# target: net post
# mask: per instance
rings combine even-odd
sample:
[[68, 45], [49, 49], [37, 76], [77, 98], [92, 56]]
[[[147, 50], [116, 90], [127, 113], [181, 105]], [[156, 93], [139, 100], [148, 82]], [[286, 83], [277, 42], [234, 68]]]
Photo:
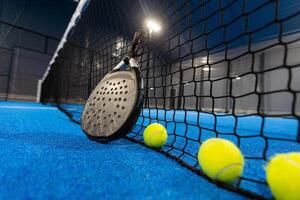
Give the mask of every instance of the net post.
[[42, 84], [43, 83], [42, 79], [39, 79], [37, 85], [36, 101], [36, 102], [40, 102], [41, 98]]

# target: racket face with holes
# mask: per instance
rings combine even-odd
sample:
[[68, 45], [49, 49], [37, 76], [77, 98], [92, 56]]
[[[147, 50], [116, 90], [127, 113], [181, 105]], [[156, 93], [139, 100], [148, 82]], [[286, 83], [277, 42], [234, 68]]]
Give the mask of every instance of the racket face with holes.
[[87, 101], [83, 111], [81, 124], [82, 128], [89, 138], [103, 142], [120, 138], [126, 135], [134, 125], [137, 120], [140, 113], [143, 100], [142, 92], [143, 84], [140, 69], [133, 67], [128, 71], [118, 71], [107, 74], [96, 87], [91, 94]]

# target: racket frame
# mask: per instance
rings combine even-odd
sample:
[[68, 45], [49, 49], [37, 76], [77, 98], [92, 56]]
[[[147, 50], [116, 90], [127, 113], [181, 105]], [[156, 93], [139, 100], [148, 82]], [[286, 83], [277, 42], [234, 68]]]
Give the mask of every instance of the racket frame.
[[133, 109], [130, 115], [129, 116], [120, 128], [113, 134], [109, 136], [92, 136], [87, 133], [84, 129], [82, 129], [89, 139], [102, 143], [107, 143], [113, 140], [116, 140], [121, 138], [128, 134], [128, 133], [132, 128], [136, 122], [140, 114], [142, 107], [144, 99], [143, 93], [144, 85], [142, 76], [137, 59], [127, 56], [119, 63], [113, 69], [110, 73], [112, 73], [121, 70], [125, 70], [126, 68], [130, 68], [130, 70], [134, 70], [135, 72], [138, 90], [137, 91], [137, 98], [133, 107]]

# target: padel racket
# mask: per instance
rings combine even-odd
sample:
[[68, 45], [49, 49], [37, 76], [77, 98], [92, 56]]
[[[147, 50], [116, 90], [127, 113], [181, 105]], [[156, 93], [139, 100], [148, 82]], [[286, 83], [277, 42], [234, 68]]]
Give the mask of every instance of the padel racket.
[[129, 52], [129, 56], [125, 57], [120, 63], [99, 82], [89, 97], [85, 105], [82, 116], [81, 127], [90, 139], [104, 143], [121, 138], [129, 132], [136, 122], [139, 116], [143, 102], [143, 81], [137, 58], [139, 55], [137, 53], [139, 44], [141, 44], [146, 36], [145, 36], [144, 32], [136, 32], [132, 44], [131, 49]]

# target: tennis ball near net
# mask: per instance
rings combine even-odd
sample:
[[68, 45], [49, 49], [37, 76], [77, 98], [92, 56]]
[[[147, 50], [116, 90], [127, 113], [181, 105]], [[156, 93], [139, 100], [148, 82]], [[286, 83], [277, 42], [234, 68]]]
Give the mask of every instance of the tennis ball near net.
[[168, 137], [167, 132], [167, 131], [163, 125], [157, 123], [153, 123], [149, 125], [148, 125], [144, 131], [143, 136], [145, 144], [150, 147], [155, 148], [159, 148], [163, 146], [166, 142]]
[[266, 176], [267, 182], [270, 188], [275, 199], [280, 200], [300, 200], [300, 152], [293, 152], [291, 153], [283, 154], [279, 154], [273, 157], [268, 164], [266, 168]]
[[231, 183], [240, 177], [243, 171], [244, 163], [244, 158], [241, 152], [237, 146], [233, 143], [229, 141], [224, 139], [215, 138], [213, 139], [209, 139], [204, 142], [200, 147], [198, 154], [198, 161], [204, 173], [209, 177], [214, 180], [221, 181], [227, 183]]

